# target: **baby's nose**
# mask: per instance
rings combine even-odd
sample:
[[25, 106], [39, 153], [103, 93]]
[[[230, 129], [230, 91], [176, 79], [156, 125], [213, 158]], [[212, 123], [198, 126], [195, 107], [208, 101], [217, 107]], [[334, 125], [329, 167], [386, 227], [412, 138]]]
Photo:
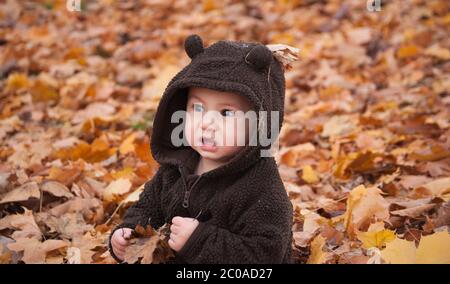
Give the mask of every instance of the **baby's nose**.
[[214, 125], [215, 120], [214, 113], [212, 112], [206, 112], [203, 116], [202, 120], [202, 124], [201, 125], [203, 130], [204, 130]]

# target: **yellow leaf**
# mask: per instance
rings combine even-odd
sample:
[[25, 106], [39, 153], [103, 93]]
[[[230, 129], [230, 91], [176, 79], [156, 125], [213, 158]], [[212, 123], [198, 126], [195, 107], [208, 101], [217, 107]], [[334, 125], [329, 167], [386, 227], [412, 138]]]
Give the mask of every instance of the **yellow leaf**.
[[415, 258], [416, 248], [414, 242], [410, 242], [402, 239], [397, 238], [394, 240], [386, 244], [386, 248], [381, 252], [382, 257], [387, 263], [396, 264], [408, 264], [415, 263]]
[[426, 236], [422, 237], [420, 242], [416, 253], [417, 259], [417, 263], [424, 264], [450, 264], [450, 235], [446, 230], [441, 232], [437, 232], [431, 235]]
[[111, 174], [111, 175], [114, 179], [125, 178], [131, 179], [132, 178], [134, 173], [134, 169], [132, 167], [126, 166], [128, 167], [125, 167], [121, 170]]
[[321, 264], [325, 263], [329, 260], [331, 259], [332, 255], [331, 253], [325, 252], [324, 253], [323, 248], [325, 245], [325, 238], [320, 235], [318, 235], [311, 243], [311, 253], [308, 259], [307, 263], [310, 264]]
[[450, 264], [450, 234], [446, 231], [442, 231], [421, 238], [418, 248], [416, 249], [414, 242], [411, 242], [397, 238], [393, 241], [387, 244], [385, 249], [382, 252], [382, 257], [387, 263], [398, 264]]
[[397, 51], [397, 57], [400, 58], [406, 58], [411, 57], [416, 55], [419, 51], [418, 47], [414, 45], [409, 45], [401, 47]]
[[351, 174], [347, 171], [347, 167], [357, 158], [358, 158], [359, 154], [355, 152], [339, 157], [334, 170], [333, 174], [336, 178], [344, 180], [350, 178]]
[[442, 18], [443, 19], [443, 23], [448, 24], [450, 24], [450, 13], [447, 14], [447, 15]]
[[169, 82], [180, 70], [178, 66], [170, 64], [163, 67], [157, 75], [155, 79], [145, 83], [142, 92], [142, 98], [144, 99], [159, 100], [164, 92], [165, 89]]
[[18, 73], [12, 73], [8, 78], [6, 86], [6, 89], [16, 90], [20, 89], [25, 88], [27, 87], [29, 83], [26, 74]]
[[393, 231], [385, 229], [384, 230], [373, 232], [357, 232], [357, 238], [363, 243], [363, 247], [367, 249], [372, 247], [383, 248], [386, 243], [395, 239], [396, 237], [394, 231]]
[[204, 12], [208, 12], [217, 8], [217, 5], [215, 0], [203, 0], [202, 2], [203, 10]]
[[134, 145], [134, 141], [136, 137], [136, 133], [133, 133], [127, 137], [121, 144], [119, 150], [122, 155], [124, 155], [130, 152], [134, 152], [135, 148]]
[[148, 138], [147, 136], [143, 138], [145, 139], [137, 139], [134, 144], [135, 146], [135, 150], [137, 158], [138, 157], [143, 161], [147, 163], [148, 165], [152, 167], [156, 167], [158, 165], [157, 164], [152, 155], [150, 150], [150, 143]]
[[304, 166], [302, 170], [302, 179], [308, 183], [313, 184], [311, 183], [316, 183], [320, 180], [319, 179], [316, 173], [313, 168], [309, 165], [305, 166]]
[[59, 99], [59, 95], [53, 87], [40, 80], [37, 80], [30, 89], [30, 92], [32, 96], [33, 102], [45, 102]]

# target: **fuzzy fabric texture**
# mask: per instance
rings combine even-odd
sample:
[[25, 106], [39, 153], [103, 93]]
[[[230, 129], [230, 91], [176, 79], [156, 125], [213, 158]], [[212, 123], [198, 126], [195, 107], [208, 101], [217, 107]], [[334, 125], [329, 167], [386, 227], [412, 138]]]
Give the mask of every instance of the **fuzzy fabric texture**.
[[[151, 139], [151, 149], [153, 157], [161, 165], [154, 177], [147, 183], [138, 201], [129, 208], [124, 217], [123, 223], [116, 227], [111, 234], [116, 230], [123, 227], [134, 228], [138, 224], [158, 228], [176, 216], [197, 218], [200, 223], [183, 248], [176, 255], [175, 263], [291, 263], [292, 221], [293, 215], [292, 206], [284, 187], [273, 157], [261, 157], [261, 150], [270, 148], [270, 145], [261, 145], [259, 139], [256, 146], [246, 146], [229, 163], [198, 176], [194, 174], [200, 155], [188, 146], [175, 147], [170, 140], [172, 131], [178, 124], [171, 123], [171, 115], [178, 110], [186, 109], [188, 87], [201, 87], [240, 94], [248, 99], [255, 111], [268, 111], [268, 116], [266, 121], [269, 126], [273, 118], [271, 111], [279, 111], [278, 125], [281, 129], [283, 119], [285, 86], [284, 73], [281, 65], [264, 45], [257, 43], [226, 41], [219, 41], [204, 49], [202, 39], [196, 35], [191, 35], [185, 41], [185, 50], [192, 61], [170, 81], [162, 97], [155, 116]], [[266, 136], [276, 140], [276, 133], [272, 135], [271, 128], [265, 126]], [[110, 245], [110, 252], [117, 260]], [[260, 127], [263, 120], [258, 117]]]

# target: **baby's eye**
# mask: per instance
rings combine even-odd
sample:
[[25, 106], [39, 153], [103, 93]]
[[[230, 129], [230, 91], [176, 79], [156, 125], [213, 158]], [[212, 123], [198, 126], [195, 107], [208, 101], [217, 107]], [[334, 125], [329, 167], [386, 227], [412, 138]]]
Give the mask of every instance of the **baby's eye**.
[[197, 103], [194, 103], [193, 106], [194, 111], [196, 112], [200, 112], [204, 111], [204, 109], [202, 105]]
[[221, 115], [224, 116], [230, 116], [228, 117], [234, 116], [235, 112], [232, 110], [226, 109], [224, 109], [220, 111]]

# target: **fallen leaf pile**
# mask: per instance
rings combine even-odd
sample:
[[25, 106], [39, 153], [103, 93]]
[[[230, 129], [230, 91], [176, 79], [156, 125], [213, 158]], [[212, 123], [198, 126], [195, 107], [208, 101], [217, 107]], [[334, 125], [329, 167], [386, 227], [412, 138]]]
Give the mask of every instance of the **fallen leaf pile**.
[[[189, 60], [183, 50], [183, 40], [192, 33], [200, 34], [207, 45], [221, 39], [255, 41], [270, 45], [286, 65], [286, 97], [285, 122], [280, 134], [279, 149], [275, 154], [281, 175], [294, 208], [293, 255], [296, 263], [450, 263], [450, 37], [450, 2], [437, 0], [382, 1], [382, 11], [367, 11], [366, 1], [303, 0], [241, 1], [194, 0], [81, 1], [81, 11], [68, 11], [64, 0], [14, 1], [0, 1], [0, 263], [115, 263], [107, 249], [107, 240], [112, 228], [120, 223], [126, 209], [137, 200], [145, 182], [154, 175], [158, 166], [151, 156], [149, 145], [154, 113], [164, 90], [170, 80]], [[162, 232], [141, 228], [126, 255], [127, 262], [155, 263], [164, 262], [170, 257]], [[294, 60], [298, 48], [299, 60]]]

